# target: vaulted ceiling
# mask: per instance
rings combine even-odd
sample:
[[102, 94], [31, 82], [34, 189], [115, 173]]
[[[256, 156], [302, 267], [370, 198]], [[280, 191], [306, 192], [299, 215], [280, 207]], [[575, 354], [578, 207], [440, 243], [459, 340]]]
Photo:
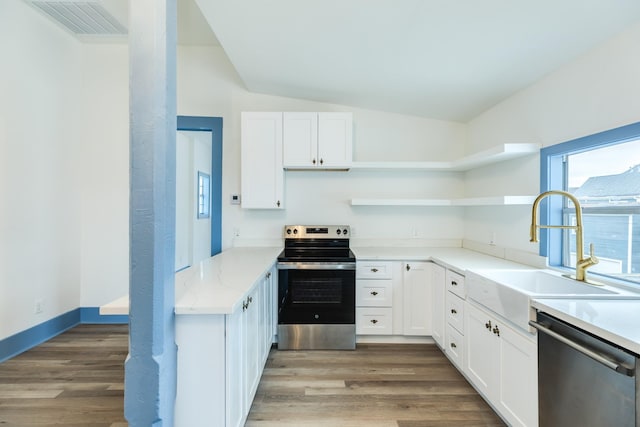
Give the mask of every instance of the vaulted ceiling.
[[498, 0], [195, 0], [236, 70], [250, 91], [334, 103], [420, 116], [465, 122], [632, 25], [640, 21], [640, 0], [540, 0], [536, 1]]
[[[178, 44], [219, 44], [223, 49], [249, 91], [460, 122], [467, 121], [631, 26], [640, 23], [640, 0], [635, 0], [225, 0], [178, 0]], [[118, 20], [125, 23], [128, 0], [97, 0]], [[31, 3], [42, 2], [58, 5], [60, 0], [24, 0]], [[70, 0], [72, 4], [90, 3], [86, 0]]]

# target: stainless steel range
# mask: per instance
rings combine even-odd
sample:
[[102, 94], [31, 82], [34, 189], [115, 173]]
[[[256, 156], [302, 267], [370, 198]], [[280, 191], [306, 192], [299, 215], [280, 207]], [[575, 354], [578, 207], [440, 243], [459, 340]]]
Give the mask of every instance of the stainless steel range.
[[350, 226], [325, 226], [291, 225], [284, 228], [285, 248], [278, 258], [278, 349], [290, 350], [303, 349], [355, 349], [355, 257], [349, 246]]

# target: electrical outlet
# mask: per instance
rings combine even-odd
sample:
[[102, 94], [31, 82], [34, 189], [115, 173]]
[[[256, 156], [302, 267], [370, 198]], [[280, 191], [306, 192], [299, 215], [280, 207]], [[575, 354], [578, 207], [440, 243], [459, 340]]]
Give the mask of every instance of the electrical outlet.
[[44, 300], [42, 299], [36, 299], [35, 301], [34, 310], [35, 314], [39, 314], [43, 312], [44, 308]]

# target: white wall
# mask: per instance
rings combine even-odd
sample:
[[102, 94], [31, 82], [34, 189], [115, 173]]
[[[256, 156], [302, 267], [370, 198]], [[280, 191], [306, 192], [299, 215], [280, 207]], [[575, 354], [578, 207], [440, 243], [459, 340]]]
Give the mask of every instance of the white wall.
[[81, 275], [81, 307], [95, 307], [125, 294], [128, 288], [129, 274], [129, 125], [128, 49], [126, 45], [84, 44], [83, 49], [82, 109], [74, 124], [82, 130], [79, 148], [81, 154], [82, 210], [82, 257], [80, 263]]
[[[535, 84], [487, 111], [469, 123], [468, 151], [477, 151], [495, 144], [513, 142], [537, 142], [544, 146], [552, 145], [638, 121], [640, 116], [640, 56], [636, 54], [640, 40], [640, 23], [566, 65]], [[516, 207], [484, 208], [468, 208], [465, 217], [465, 238], [487, 243], [490, 235], [495, 232], [499, 245], [537, 253], [539, 245], [529, 243], [530, 208], [526, 206]], [[539, 156], [479, 169], [467, 174], [467, 191], [481, 195], [496, 194], [539, 194]]]
[[[62, 31], [20, 0], [5, 0], [0, 3], [0, 51], [3, 57], [0, 72], [0, 266], [0, 340], [79, 306], [80, 298], [81, 212], [81, 184], [79, 177], [83, 160], [78, 141], [79, 114], [82, 109], [80, 100], [82, 46], [71, 36]], [[42, 301], [42, 313], [35, 314], [35, 300]]]

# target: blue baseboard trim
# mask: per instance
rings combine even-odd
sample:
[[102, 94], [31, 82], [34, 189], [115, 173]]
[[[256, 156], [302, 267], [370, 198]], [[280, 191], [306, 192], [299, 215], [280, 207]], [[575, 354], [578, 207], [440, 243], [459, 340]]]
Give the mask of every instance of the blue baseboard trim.
[[99, 315], [99, 307], [84, 307], [75, 309], [11, 336], [0, 341], [0, 363], [5, 361], [44, 342], [81, 323], [92, 324], [117, 324], [128, 323], [128, 316], [124, 315]]
[[99, 311], [99, 307], [80, 307], [80, 323], [87, 324], [128, 324], [129, 320], [127, 315], [101, 315]]

